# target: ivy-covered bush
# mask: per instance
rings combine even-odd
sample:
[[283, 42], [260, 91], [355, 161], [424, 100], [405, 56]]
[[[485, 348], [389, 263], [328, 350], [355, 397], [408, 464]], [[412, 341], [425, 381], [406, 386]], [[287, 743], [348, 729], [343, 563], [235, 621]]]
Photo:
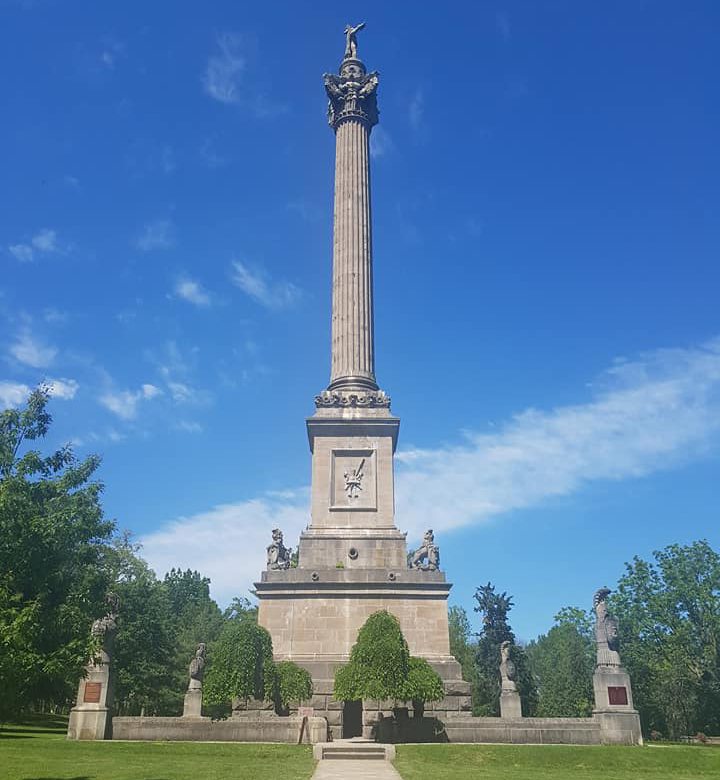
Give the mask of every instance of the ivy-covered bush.
[[405, 701], [412, 701], [415, 719], [424, 715], [424, 704], [429, 701], [433, 702], [442, 700], [445, 695], [443, 683], [440, 677], [425, 659], [410, 656], [408, 676], [406, 680], [403, 697]]
[[308, 671], [294, 663], [289, 661], [281, 661], [274, 665], [273, 685], [270, 697], [274, 702], [278, 713], [287, 713], [290, 703], [308, 700], [313, 696], [312, 678]]
[[238, 698], [246, 701], [252, 698], [260, 700], [271, 698], [275, 685], [276, 670], [272, 658], [272, 641], [269, 633], [252, 619], [246, 618], [237, 618], [226, 623], [217, 642], [212, 645], [208, 657], [208, 667], [203, 687], [204, 700], [207, 705], [221, 705]]
[[351, 651], [349, 663], [336, 672], [334, 684], [334, 697], [337, 701], [368, 699], [390, 700], [404, 701], [409, 671], [409, 650], [397, 619], [386, 611], [379, 611], [370, 615], [358, 634], [357, 640]]

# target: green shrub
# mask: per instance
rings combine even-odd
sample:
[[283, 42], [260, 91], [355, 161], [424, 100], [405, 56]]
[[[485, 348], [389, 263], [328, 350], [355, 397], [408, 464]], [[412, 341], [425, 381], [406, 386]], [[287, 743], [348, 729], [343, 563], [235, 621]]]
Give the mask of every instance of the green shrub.
[[338, 701], [363, 699], [404, 700], [409, 670], [409, 653], [407, 644], [396, 618], [385, 610], [371, 614], [358, 633], [357, 640], [351, 651], [349, 663], [336, 672], [333, 697]]
[[273, 685], [271, 698], [275, 703], [277, 712], [286, 711], [292, 702], [300, 702], [310, 699], [313, 694], [312, 678], [308, 671], [294, 663], [289, 661], [281, 661], [274, 665]]

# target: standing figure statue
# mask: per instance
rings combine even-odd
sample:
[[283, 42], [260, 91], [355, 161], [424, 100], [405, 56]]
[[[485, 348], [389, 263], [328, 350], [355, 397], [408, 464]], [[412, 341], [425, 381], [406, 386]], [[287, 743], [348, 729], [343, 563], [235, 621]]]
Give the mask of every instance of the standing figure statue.
[[618, 622], [608, 611], [606, 600], [611, 591], [606, 587], [602, 587], [594, 594], [593, 605], [596, 616], [595, 632], [597, 651], [597, 666], [620, 667], [619, 642]]
[[435, 544], [433, 530], [428, 528], [424, 536], [422, 544], [419, 548], [408, 556], [409, 560], [409, 568], [430, 571], [435, 571], [439, 569], [440, 562], [439, 547]]
[[206, 664], [206, 643], [199, 643], [196, 652], [189, 665], [189, 681], [188, 690], [201, 689], [204, 675], [204, 671]]
[[284, 570], [290, 568], [291, 560], [291, 548], [285, 548], [283, 541], [283, 534], [281, 530], [276, 528], [272, 530], [272, 542], [267, 548], [267, 570]]
[[344, 59], [357, 59], [357, 41], [356, 37], [357, 33], [365, 27], [365, 23], [361, 23], [354, 27], [351, 25], [347, 24], [344, 31], [346, 36], [346, 47], [344, 57]]
[[109, 658], [112, 652], [114, 641], [118, 628], [119, 608], [120, 604], [118, 596], [111, 592], [106, 595], [107, 612], [104, 616], [94, 621], [91, 627], [91, 634], [95, 641], [100, 652], [100, 659], [105, 663], [109, 663]]
[[517, 691], [517, 672], [516, 667], [510, 656], [512, 642], [506, 640], [501, 643], [500, 650], [501, 655], [500, 670], [502, 684], [501, 685], [502, 691]]

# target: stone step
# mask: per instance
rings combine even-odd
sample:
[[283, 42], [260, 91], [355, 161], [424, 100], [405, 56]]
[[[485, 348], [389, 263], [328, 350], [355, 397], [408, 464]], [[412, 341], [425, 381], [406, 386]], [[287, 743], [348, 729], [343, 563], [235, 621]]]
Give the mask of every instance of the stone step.
[[392, 760], [395, 756], [391, 746], [381, 745], [369, 742], [345, 742], [333, 744], [329, 743], [319, 744], [314, 747], [314, 752], [316, 760]]

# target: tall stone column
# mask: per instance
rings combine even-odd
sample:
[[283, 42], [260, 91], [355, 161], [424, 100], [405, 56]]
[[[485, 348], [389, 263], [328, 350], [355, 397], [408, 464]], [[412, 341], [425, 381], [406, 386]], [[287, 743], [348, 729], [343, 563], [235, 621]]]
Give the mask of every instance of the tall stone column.
[[378, 120], [376, 93], [379, 80], [377, 72], [368, 74], [364, 64], [355, 56], [348, 56], [342, 61], [339, 75], [326, 74], [324, 79], [329, 101], [329, 123], [336, 133], [336, 152], [334, 208], [331, 376], [327, 397], [344, 398], [349, 391], [364, 392], [363, 399], [377, 399], [378, 386], [375, 380], [371, 209], [369, 159], [369, 139], [371, 130]]

